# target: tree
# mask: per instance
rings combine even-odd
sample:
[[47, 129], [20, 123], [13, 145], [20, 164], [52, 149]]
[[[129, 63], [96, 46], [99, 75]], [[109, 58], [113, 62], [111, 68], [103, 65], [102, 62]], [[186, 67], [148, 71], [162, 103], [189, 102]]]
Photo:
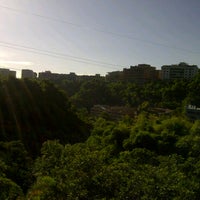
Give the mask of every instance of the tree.
[[33, 181], [32, 171], [31, 173], [32, 160], [29, 156], [24, 146], [21, 141], [12, 141], [10, 142], [0, 142], [0, 158], [2, 161], [2, 165], [1, 165], [3, 168], [4, 176], [10, 180], [11, 180], [17, 185], [22, 188], [23, 192], [26, 192], [28, 188], [29, 188]]
[[2, 131], [0, 138], [2, 141], [21, 140], [27, 149], [33, 156], [37, 155], [43, 142], [49, 139], [59, 139], [64, 143], [70, 142], [73, 143], [83, 141], [89, 136], [89, 126], [81, 120], [78, 117], [72, 109], [70, 102], [65, 93], [58, 88], [52, 83], [48, 81], [40, 81], [25, 79], [22, 80], [14, 79], [3, 80], [0, 86], [0, 127]]

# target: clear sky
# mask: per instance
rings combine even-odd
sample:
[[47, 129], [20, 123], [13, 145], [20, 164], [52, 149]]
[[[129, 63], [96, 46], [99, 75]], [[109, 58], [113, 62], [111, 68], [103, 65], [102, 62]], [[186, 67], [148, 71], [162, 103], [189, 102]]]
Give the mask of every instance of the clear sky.
[[158, 68], [166, 64], [175, 64], [181, 62], [198, 65], [200, 68], [200, 0], [0, 0], [0, 67], [10, 68], [15, 70], [19, 73], [22, 68], [27, 69], [31, 69], [37, 72], [48, 70], [59, 73], [65, 73], [74, 72], [77, 74], [93, 74], [100, 73], [102, 76], [111, 71], [121, 70], [125, 67], [142, 63], [150, 64]]

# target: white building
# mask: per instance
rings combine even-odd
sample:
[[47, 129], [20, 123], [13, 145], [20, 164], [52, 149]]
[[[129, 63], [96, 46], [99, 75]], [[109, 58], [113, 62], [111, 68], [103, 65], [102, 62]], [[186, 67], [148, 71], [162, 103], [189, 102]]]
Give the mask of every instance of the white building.
[[163, 80], [167, 80], [182, 79], [190, 79], [194, 77], [198, 72], [198, 67], [195, 65], [189, 65], [185, 63], [180, 63], [177, 65], [165, 65], [161, 67], [161, 77]]

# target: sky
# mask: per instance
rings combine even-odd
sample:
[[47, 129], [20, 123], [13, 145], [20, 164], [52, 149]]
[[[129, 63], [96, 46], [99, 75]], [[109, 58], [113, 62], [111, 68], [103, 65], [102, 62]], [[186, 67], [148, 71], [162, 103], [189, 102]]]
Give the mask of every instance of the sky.
[[54, 73], [67, 73], [74, 72], [78, 75], [84, 74], [89, 75], [100, 74], [105, 76], [108, 72], [120, 70], [143, 63], [152, 65], [159, 69], [162, 65], [175, 64], [183, 62], [200, 66], [200, 0], [93, 0], [0, 0], [0, 68], [8, 68], [17, 71], [17, 75], [20, 76], [21, 69], [31, 69], [36, 72], [50, 71]]

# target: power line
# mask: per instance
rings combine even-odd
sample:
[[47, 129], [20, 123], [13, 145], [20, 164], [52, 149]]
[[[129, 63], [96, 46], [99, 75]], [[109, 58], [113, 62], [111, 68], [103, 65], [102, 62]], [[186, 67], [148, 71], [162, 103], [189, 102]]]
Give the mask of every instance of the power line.
[[[71, 60], [75, 62], [78, 62], [93, 65], [101, 66], [107, 68], [114, 69], [113, 67], [115, 66], [124, 67], [128, 67], [126, 66], [125, 66], [109, 63], [99, 61], [85, 58], [73, 56], [65, 54], [54, 52], [50, 51], [42, 50], [35, 48], [30, 47], [16, 44], [4, 42], [0, 41], [0, 46], [8, 48], [16, 49], [17, 50], [24, 51], [41, 55], [44, 55], [52, 57], [59, 58], [66, 60]], [[112, 67], [108, 67], [111, 66], [113, 66]]]
[[52, 54], [58, 56], [68, 57], [73, 59], [84, 60], [82, 61], [92, 62], [104, 65], [116, 66], [116, 64], [113, 64], [109, 63], [96, 60], [86, 58], [74, 56], [66, 54], [54, 52], [53, 51], [43, 50], [27, 46], [16, 44], [4, 42], [0, 41], [0, 43], [2, 43], [6, 45], [10, 45], [19, 47], [29, 49], [36, 51], [44, 52], [47, 53]]
[[12, 8], [6, 6], [0, 5], [0, 8], [6, 9], [11, 11], [28, 15], [30, 15], [41, 18], [48, 20], [57, 22], [62, 23], [69, 24], [69, 25], [84, 29], [85, 28], [89, 29], [93, 31], [98, 32], [115, 36], [122, 38], [127, 38], [125, 39], [133, 40], [149, 44], [156, 46], [161, 46], [167, 48], [173, 49], [190, 53], [195, 54], [200, 54], [200, 52], [198, 52], [183, 48], [169, 45], [152, 41], [138, 38], [130, 35], [127, 35], [110, 31], [107, 31], [92, 27], [88, 27], [78, 24], [73, 23], [59, 18], [54, 18], [47, 16], [42, 15], [35, 13], [31, 13], [20, 9]]
[[57, 22], [62, 23], [68, 24], [73, 26], [80, 27], [84, 27], [81, 25], [70, 22], [68, 22], [68, 21], [57, 18], [54, 18], [42, 15], [35, 13], [31, 13], [24, 10], [13, 8], [8, 7], [6, 6], [0, 5], [1, 8], [9, 10], [15, 12], [27, 15], [30, 15], [41, 18], [48, 20]]

